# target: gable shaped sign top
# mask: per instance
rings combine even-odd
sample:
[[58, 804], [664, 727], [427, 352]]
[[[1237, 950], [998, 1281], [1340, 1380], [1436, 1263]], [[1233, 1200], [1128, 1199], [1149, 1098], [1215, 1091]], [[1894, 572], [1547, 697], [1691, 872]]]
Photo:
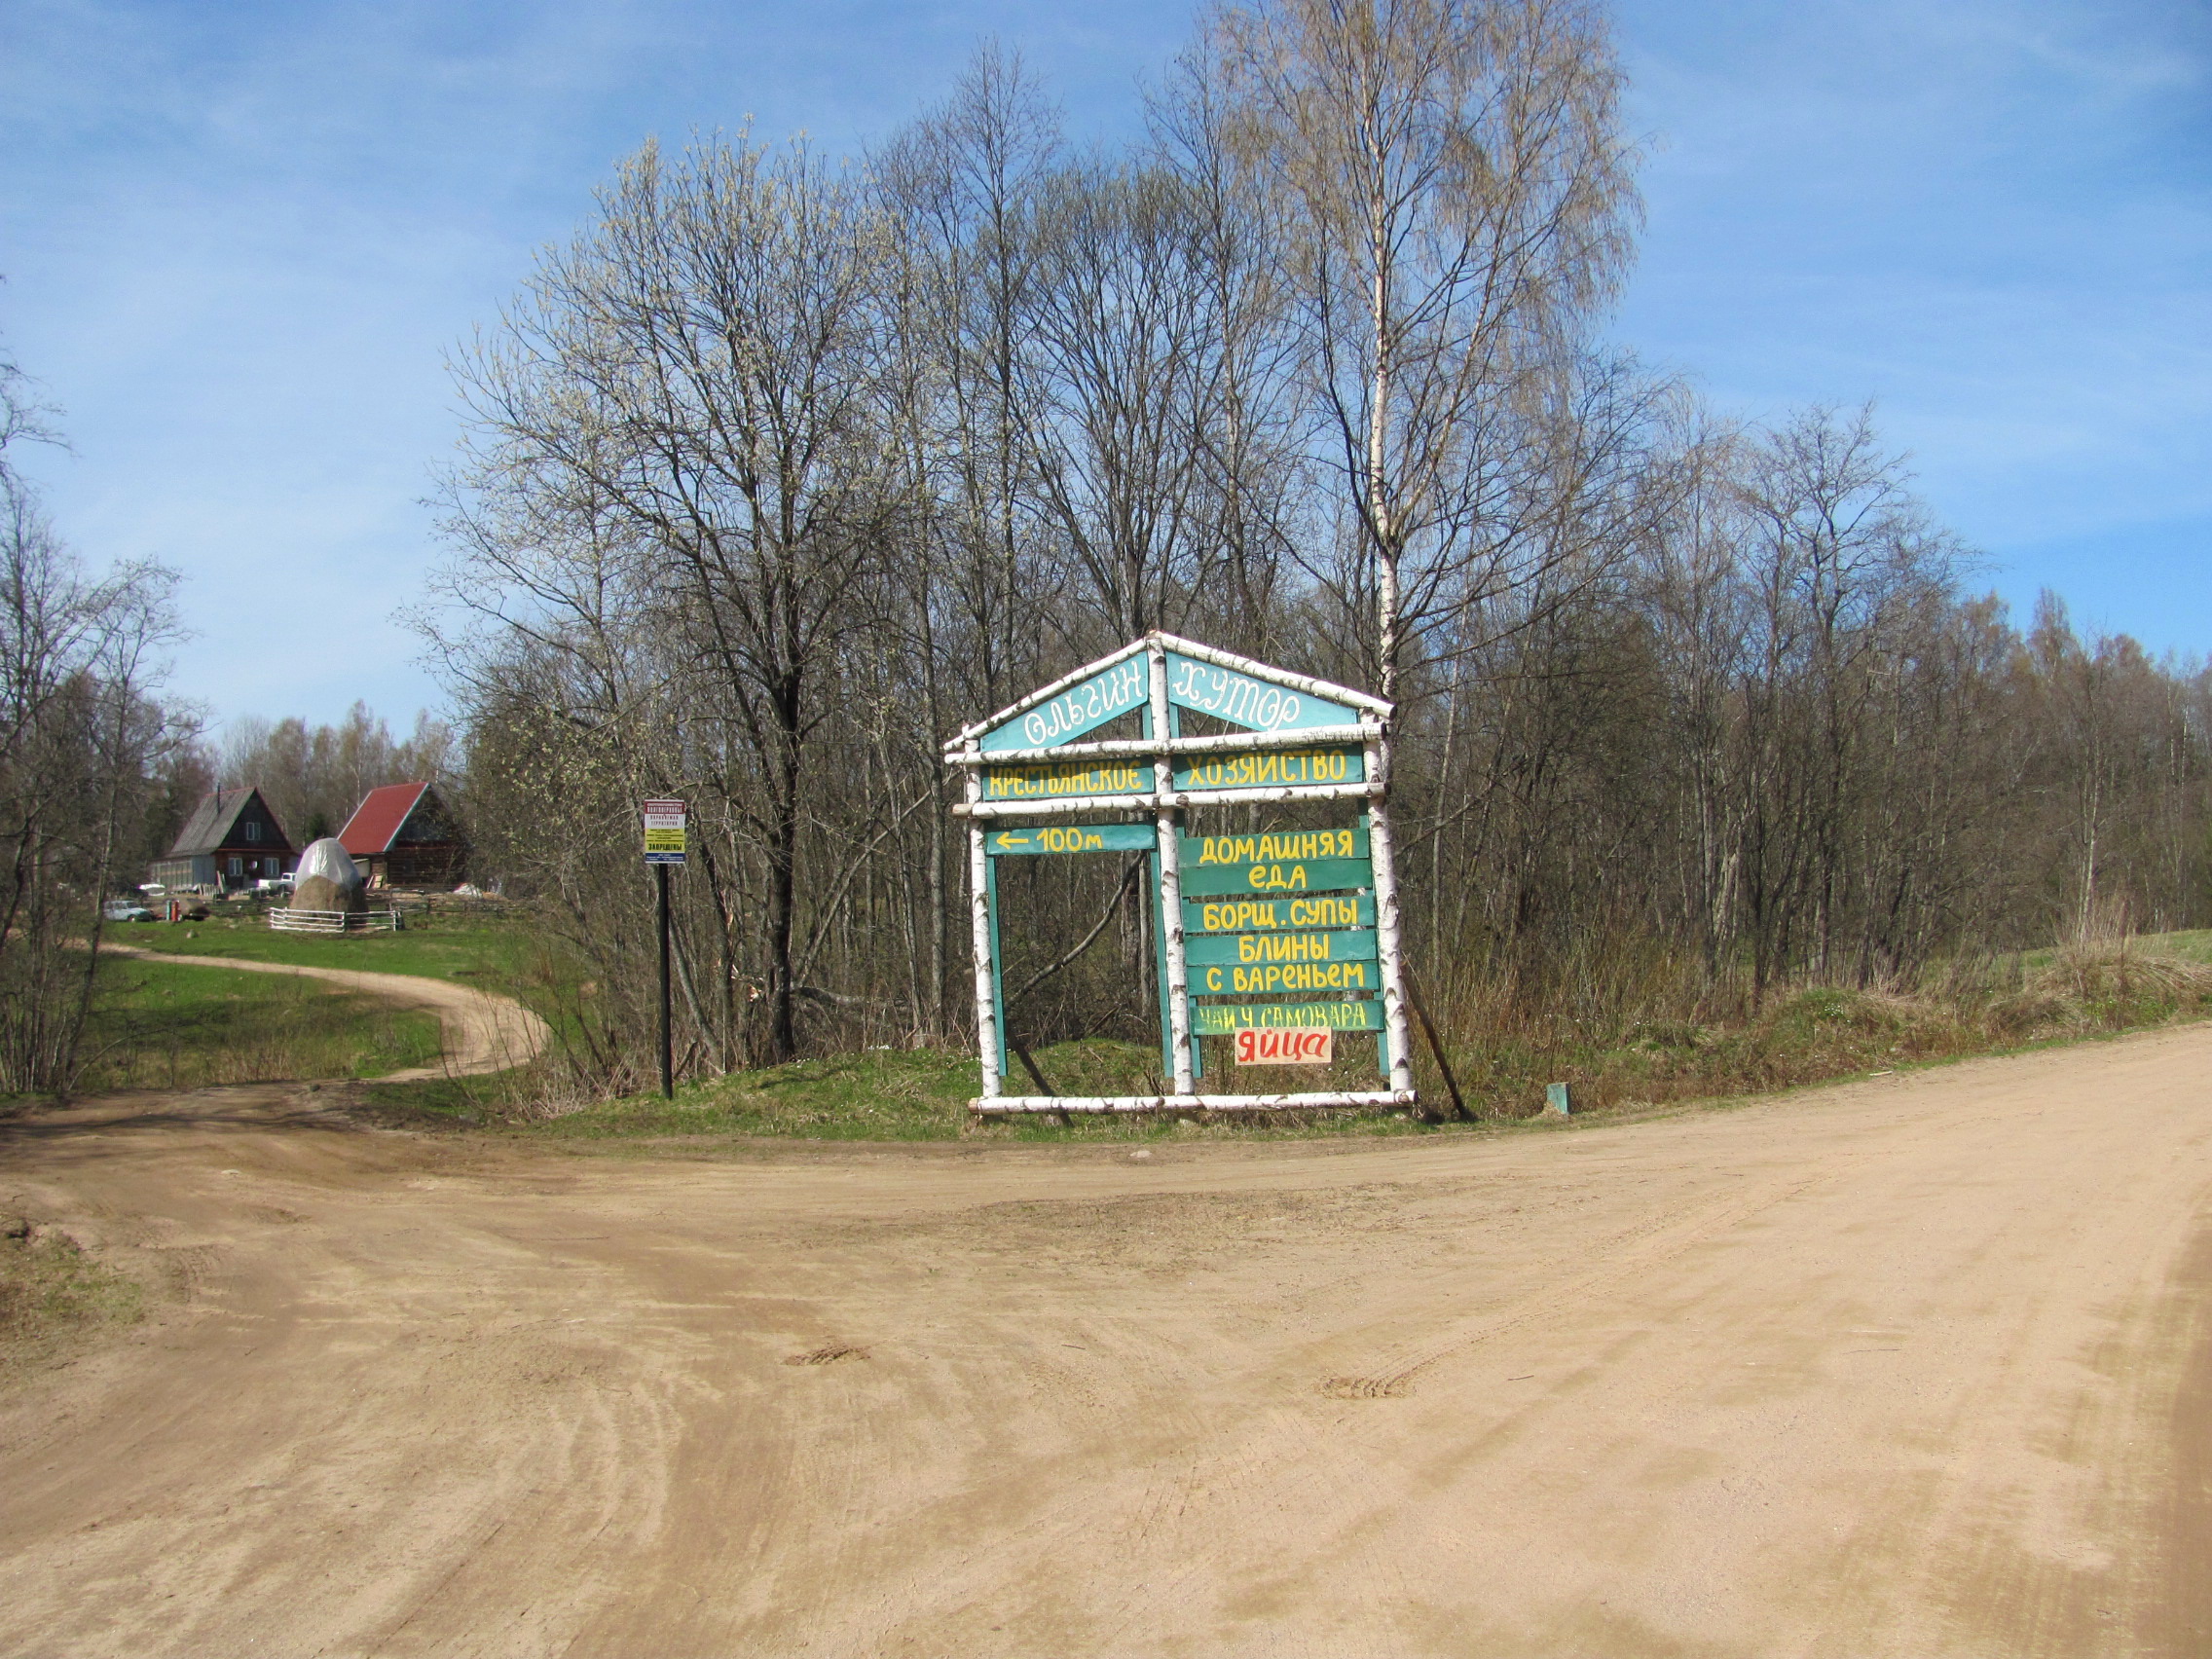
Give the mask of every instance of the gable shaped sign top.
[[[1164, 651], [1168, 703], [1254, 731], [1266, 733], [1352, 726], [1386, 711], [1387, 705], [1350, 690], [1264, 668], [1262, 679], [1219, 659], [1227, 654], [1208, 650], [1205, 658], [1170, 646]], [[1148, 708], [1151, 685], [1145, 641], [1141, 641], [1076, 672], [955, 739], [948, 749], [972, 740], [983, 754], [1049, 749], [1072, 743], [1120, 717]]]

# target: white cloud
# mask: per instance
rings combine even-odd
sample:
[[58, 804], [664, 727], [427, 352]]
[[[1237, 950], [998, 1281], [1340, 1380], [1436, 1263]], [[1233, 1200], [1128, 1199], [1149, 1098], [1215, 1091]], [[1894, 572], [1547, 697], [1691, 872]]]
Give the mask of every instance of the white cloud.
[[2088, 611], [2109, 594], [2116, 621], [2159, 644], [2212, 643], [2212, 584], [2182, 591], [2142, 580], [2130, 562], [2160, 561], [2198, 525], [2212, 534], [2212, 174], [2203, 109], [2212, 33], [2201, 11], [2177, 5], [2096, 6], [2040, 0], [1710, 7], [1691, 14], [1653, 1], [1629, 6], [1622, 28], [1637, 80], [1636, 117], [1665, 136], [1647, 173], [1652, 219], [1641, 275], [1619, 319], [1622, 337], [1697, 374], [1722, 403], [1764, 417], [1800, 403], [1877, 400], [1886, 432], [1914, 452], [1924, 490], [1968, 537], [2074, 592]]
[[[457, 432], [441, 354], [512, 291], [535, 247], [571, 230], [611, 161], [651, 130], [675, 137], [756, 114], [771, 138], [804, 127], [840, 154], [939, 97], [980, 35], [998, 34], [1056, 85], [1080, 133], [1134, 129], [1133, 77], [1165, 63], [1190, 26], [1182, 0], [1082, 10], [1051, 0], [966, 0], [930, 9], [844, 0], [802, 9], [720, 0], [558, 0], [459, 8], [444, 0], [240, 0], [187, 7], [148, 0], [15, 0], [0, 76], [0, 143], [34, 162], [0, 174], [0, 330], [67, 407], [77, 459], [41, 461], [63, 529], [92, 555], [161, 553], [194, 571], [187, 601], [203, 637], [182, 661], [183, 685], [223, 711], [334, 717], [359, 695], [402, 721], [435, 693], [387, 617], [437, 555], [422, 498]], [[1980, 0], [1712, 4], [1635, 0], [1621, 25], [1637, 84], [1632, 120], [1666, 141], [1650, 163], [1648, 250], [1619, 326], [1645, 352], [1699, 372], [1718, 398], [1755, 413], [1874, 396], [1937, 505], [1983, 544], [2072, 558], [2080, 609], [2146, 545], [2171, 546], [2207, 502], [2206, 388], [2212, 386], [2212, 149], [2204, 143], [2208, 23], [2194, 6]], [[321, 641], [270, 625], [272, 595], [314, 583], [349, 598], [351, 627]], [[2211, 594], [2156, 608], [2157, 626], [2212, 638]]]

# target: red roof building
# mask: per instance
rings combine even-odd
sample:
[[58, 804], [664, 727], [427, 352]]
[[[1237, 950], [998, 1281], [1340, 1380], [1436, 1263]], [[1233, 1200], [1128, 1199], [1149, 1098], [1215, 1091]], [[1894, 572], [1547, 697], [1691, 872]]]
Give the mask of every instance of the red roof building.
[[374, 789], [363, 798], [338, 836], [372, 887], [416, 886], [448, 886], [460, 879], [466, 866], [467, 845], [457, 824], [428, 783], [406, 783]]

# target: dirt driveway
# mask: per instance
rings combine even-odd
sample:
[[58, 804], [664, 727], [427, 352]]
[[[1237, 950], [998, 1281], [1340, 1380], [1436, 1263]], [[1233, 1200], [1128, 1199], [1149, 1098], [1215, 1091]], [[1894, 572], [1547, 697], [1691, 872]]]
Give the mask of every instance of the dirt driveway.
[[120, 1346], [37, 1379], [0, 1406], [0, 1649], [16, 1655], [2202, 1655], [2211, 1651], [2212, 1030], [2195, 1029], [1875, 1082], [1720, 1112], [1574, 1132], [1345, 1147], [900, 1151], [647, 1160], [363, 1129], [313, 1109], [331, 1096], [272, 1087], [107, 1099], [0, 1129], [0, 1191], [170, 1276], [180, 1297]]
[[98, 948], [105, 954], [190, 966], [210, 967], [311, 978], [395, 1004], [431, 1011], [440, 1021], [443, 1055], [439, 1063], [392, 1072], [379, 1079], [385, 1082], [404, 1082], [497, 1072], [526, 1063], [543, 1049], [549, 1035], [544, 1020], [509, 997], [427, 977], [313, 967], [224, 957], [156, 951], [103, 940]]

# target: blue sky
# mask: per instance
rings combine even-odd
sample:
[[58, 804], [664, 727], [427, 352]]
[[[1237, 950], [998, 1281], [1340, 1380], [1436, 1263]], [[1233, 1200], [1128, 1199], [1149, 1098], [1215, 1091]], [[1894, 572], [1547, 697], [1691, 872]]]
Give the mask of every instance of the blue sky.
[[[0, 0], [0, 334], [65, 410], [73, 455], [30, 458], [64, 533], [91, 557], [157, 555], [186, 571], [193, 642], [178, 654], [176, 685], [214, 715], [337, 717], [358, 696], [402, 726], [440, 697], [394, 612], [440, 556], [424, 498], [458, 430], [442, 354], [512, 293], [535, 248], [574, 228], [614, 160], [645, 137], [756, 119], [763, 136], [805, 130], [831, 152], [853, 150], [939, 97], [982, 36], [1017, 48], [1062, 98], [1074, 135], [1115, 139], [1136, 127], [1137, 89], [1188, 37], [1188, 3], [708, 4], [706, 0]], [[1871, 398], [1937, 512], [1990, 561], [1989, 580], [2023, 608], [2041, 585], [2060, 590], [2081, 621], [2192, 654], [2212, 645], [2212, 12], [2195, 0], [1627, 0], [1614, 14], [1634, 86], [1631, 126], [1650, 141], [1643, 251], [1614, 331], [1651, 360], [1691, 373], [1722, 407], [1754, 418]]]

